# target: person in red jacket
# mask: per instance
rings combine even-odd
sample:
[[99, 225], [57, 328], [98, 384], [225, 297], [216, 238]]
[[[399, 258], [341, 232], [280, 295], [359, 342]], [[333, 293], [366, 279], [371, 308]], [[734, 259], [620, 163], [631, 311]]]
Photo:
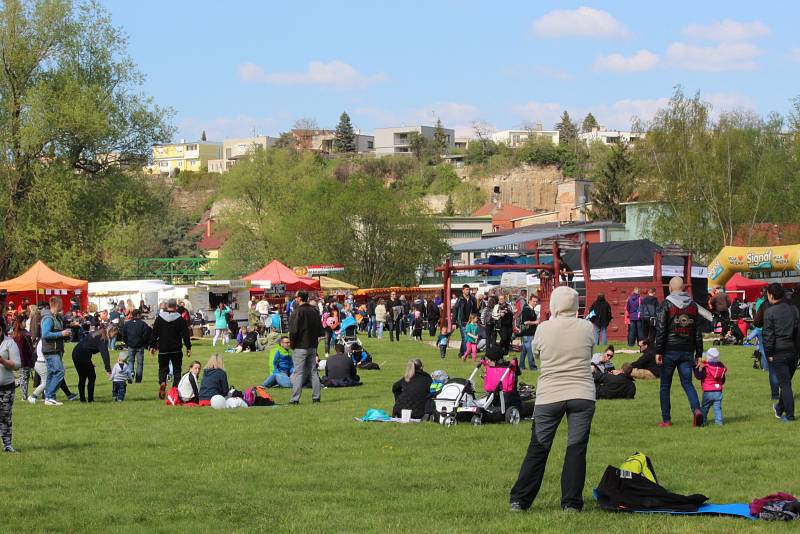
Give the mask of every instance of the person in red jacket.
[[715, 424], [719, 426], [723, 425], [722, 405], [723, 391], [723, 387], [726, 377], [727, 368], [719, 359], [720, 354], [718, 348], [710, 348], [706, 354], [706, 359], [700, 361], [694, 370], [695, 377], [700, 380], [703, 393], [701, 401], [701, 410], [703, 417], [703, 424], [708, 425], [708, 415], [709, 409], [713, 406]]

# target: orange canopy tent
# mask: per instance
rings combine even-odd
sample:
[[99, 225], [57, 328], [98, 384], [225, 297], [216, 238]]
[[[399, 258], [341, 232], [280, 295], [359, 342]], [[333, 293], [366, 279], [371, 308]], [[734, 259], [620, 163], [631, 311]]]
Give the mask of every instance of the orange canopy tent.
[[[320, 291], [320, 281], [310, 278], [300, 277], [291, 269], [277, 260], [274, 260], [266, 266], [242, 278], [244, 280], [254, 282], [270, 280], [272, 286], [279, 285], [284, 285], [287, 291], [309, 290], [316, 291]], [[255, 292], [252, 288], [250, 292]]]
[[41, 261], [37, 261], [33, 266], [20, 276], [0, 283], [0, 290], [5, 290], [9, 293], [8, 300], [20, 304], [16, 299], [27, 298], [30, 303], [34, 304], [42, 300], [46, 300], [53, 295], [62, 296], [65, 309], [69, 310], [69, 300], [74, 296], [78, 297], [81, 309], [86, 309], [88, 304], [88, 281], [73, 278], [57, 273]]

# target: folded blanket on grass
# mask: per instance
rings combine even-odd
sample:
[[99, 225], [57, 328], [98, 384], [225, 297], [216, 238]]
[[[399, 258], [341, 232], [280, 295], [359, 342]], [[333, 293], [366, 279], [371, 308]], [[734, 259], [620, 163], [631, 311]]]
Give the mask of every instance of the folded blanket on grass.
[[[627, 509], [618, 511], [641, 513], [661, 513], [673, 515], [720, 515], [742, 517], [753, 520], [758, 519], [750, 515], [749, 504], [740, 503], [724, 504], [719, 504], [707, 503], [699, 506], [696, 511], [686, 512], [681, 512], [669, 510], [659, 510], [651, 509], [643, 510]], [[599, 496], [596, 490], [592, 492], [596, 501], [599, 501]]]

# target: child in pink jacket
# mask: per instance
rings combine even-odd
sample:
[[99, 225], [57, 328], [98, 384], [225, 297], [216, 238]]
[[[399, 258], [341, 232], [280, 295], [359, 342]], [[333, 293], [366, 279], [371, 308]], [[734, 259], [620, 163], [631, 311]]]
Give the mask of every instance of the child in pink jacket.
[[723, 425], [722, 406], [723, 390], [727, 369], [719, 359], [720, 354], [718, 349], [714, 347], [709, 349], [706, 354], [706, 358], [700, 362], [694, 370], [695, 377], [700, 380], [703, 393], [701, 404], [701, 411], [703, 415], [704, 425], [708, 423], [708, 413], [710, 408], [713, 407], [715, 424], [719, 426]]

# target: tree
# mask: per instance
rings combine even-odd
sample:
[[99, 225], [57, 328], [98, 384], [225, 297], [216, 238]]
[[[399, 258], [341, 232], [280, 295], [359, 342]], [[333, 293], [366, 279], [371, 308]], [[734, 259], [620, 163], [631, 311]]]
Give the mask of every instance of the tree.
[[616, 142], [613, 147], [595, 182], [591, 195], [592, 207], [590, 211], [590, 218], [597, 220], [610, 220], [616, 222], [625, 222], [625, 214], [621, 203], [628, 200], [634, 188], [634, 165], [630, 157], [629, 149], [626, 143]]
[[206, 133], [205, 130], [203, 130], [201, 136], [201, 141], [207, 141]]
[[295, 149], [297, 145], [297, 140], [294, 135], [290, 132], [281, 132], [278, 137], [278, 138], [274, 144], [274, 148], [285, 149]]
[[295, 121], [292, 130], [295, 135], [299, 148], [307, 149], [311, 148], [313, 136], [319, 129], [319, 125], [315, 119], [308, 117], [303, 117]]
[[582, 123], [581, 130], [584, 134], [585, 133], [591, 132], [593, 129], [601, 127], [598, 122], [591, 112], [589, 112], [584, 119]]
[[345, 112], [342, 113], [335, 131], [335, 135], [333, 143], [334, 152], [347, 153], [353, 153], [357, 151], [355, 134], [351, 122], [349, 115]]
[[559, 132], [559, 144], [567, 144], [577, 139], [578, 130], [577, 125], [573, 123], [566, 109], [562, 114], [560, 121], [554, 125], [554, 129]]
[[435, 125], [433, 140], [433, 147], [439, 157], [440, 156], [446, 154], [448, 146], [446, 133], [445, 132], [441, 120], [437, 118]]

